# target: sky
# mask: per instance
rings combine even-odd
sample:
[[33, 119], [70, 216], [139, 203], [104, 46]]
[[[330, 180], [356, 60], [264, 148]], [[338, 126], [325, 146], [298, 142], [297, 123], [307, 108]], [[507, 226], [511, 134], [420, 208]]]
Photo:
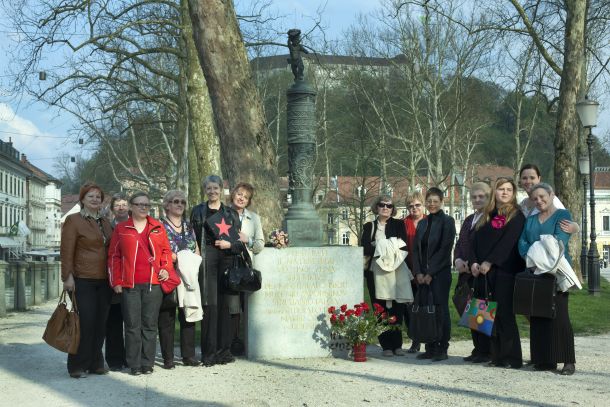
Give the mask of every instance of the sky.
[[[8, 92], [13, 77], [7, 72], [9, 57], [8, 50], [15, 45], [14, 41], [15, 35], [11, 30], [6, 17], [0, 9], [0, 140], [7, 141], [12, 140], [15, 148], [26, 155], [32, 163], [54, 176], [58, 175], [54, 166], [60, 156], [67, 155], [77, 157], [82, 154], [86, 156], [91, 151], [84, 151], [75, 138], [70, 136], [69, 132], [76, 122], [70, 114], [53, 109], [31, 99], [26, 95], [15, 95]], [[323, 11], [322, 24], [325, 30], [326, 39], [331, 41], [338, 38], [355, 22], [359, 14], [367, 14], [378, 8], [382, 0], [308, 0], [272, 0], [269, 7], [281, 18], [275, 24], [287, 28], [301, 28], [304, 33], [310, 30], [319, 10]], [[602, 106], [609, 103], [603, 99], [600, 114], [600, 126], [595, 134], [605, 133], [610, 126], [610, 117]], [[255, 0], [237, 0], [237, 9], [244, 5]], [[62, 57], [58, 54], [47, 57], [57, 59]]]

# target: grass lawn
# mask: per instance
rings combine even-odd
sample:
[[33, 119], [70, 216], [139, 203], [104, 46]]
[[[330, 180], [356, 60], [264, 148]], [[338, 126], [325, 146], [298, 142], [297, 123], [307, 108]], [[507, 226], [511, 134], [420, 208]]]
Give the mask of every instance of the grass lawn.
[[[571, 320], [575, 335], [592, 335], [610, 332], [610, 282], [603, 278], [601, 280], [601, 295], [597, 297], [589, 295], [585, 284], [582, 290], [570, 291], [569, 306], [570, 320]], [[450, 298], [450, 306], [452, 326], [452, 340], [468, 340], [471, 338], [469, 329], [458, 326], [459, 316]], [[517, 321], [521, 337], [525, 338], [529, 337], [529, 323], [523, 316], [517, 315]], [[453, 291], [457, 282], [457, 275], [453, 273], [453, 278], [451, 290], [451, 295], [453, 295]], [[370, 303], [370, 298], [365, 284], [365, 300]], [[406, 331], [403, 330], [403, 336], [407, 338]]]

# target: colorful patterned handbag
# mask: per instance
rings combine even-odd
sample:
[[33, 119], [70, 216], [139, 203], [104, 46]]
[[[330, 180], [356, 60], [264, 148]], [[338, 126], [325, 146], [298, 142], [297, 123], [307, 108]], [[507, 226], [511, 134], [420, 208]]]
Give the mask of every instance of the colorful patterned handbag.
[[466, 327], [484, 334], [491, 337], [497, 309], [497, 302], [488, 300], [487, 280], [485, 277], [485, 288], [486, 298], [482, 299], [478, 298], [472, 298], [466, 307], [458, 324], [460, 326]]

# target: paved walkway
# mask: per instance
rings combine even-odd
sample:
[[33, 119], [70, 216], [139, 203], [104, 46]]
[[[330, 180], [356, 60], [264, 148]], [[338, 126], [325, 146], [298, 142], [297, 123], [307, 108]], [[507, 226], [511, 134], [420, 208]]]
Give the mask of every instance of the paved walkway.
[[[230, 365], [207, 368], [178, 366], [174, 371], [165, 371], [157, 365], [152, 375], [135, 377], [119, 372], [77, 380], [68, 377], [65, 365], [65, 355], [47, 346], [40, 338], [55, 304], [48, 303], [25, 313], [13, 313], [0, 321], [0, 405], [5, 406], [193, 406], [487, 406], [496, 405], [519, 406], [610, 406], [610, 335], [577, 338], [577, 375], [566, 377], [550, 372], [535, 372], [528, 368], [517, 370], [493, 368], [463, 363], [461, 357], [469, 352], [471, 345], [467, 342], [452, 343], [449, 360], [440, 364], [416, 360], [414, 356], [383, 358], [378, 347], [369, 346], [369, 361], [360, 364], [341, 358], [286, 360], [258, 362], [241, 359]], [[528, 343], [524, 340], [523, 347], [527, 358]]]

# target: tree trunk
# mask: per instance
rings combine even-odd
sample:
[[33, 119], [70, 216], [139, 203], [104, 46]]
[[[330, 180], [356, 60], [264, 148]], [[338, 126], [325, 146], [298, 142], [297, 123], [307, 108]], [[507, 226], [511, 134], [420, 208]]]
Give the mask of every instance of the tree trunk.
[[[583, 73], [585, 25], [586, 11], [586, 0], [565, 0], [566, 13], [566, 25], [564, 39], [564, 52], [563, 67], [560, 86], [555, 141], [554, 180], [557, 194], [576, 219], [581, 212], [579, 187], [577, 167], [577, 149], [578, 143], [574, 142], [574, 136], [578, 131], [580, 124], [576, 111], [576, 104], [580, 91], [581, 80]], [[576, 262], [579, 257], [579, 244], [571, 244], [570, 253]], [[575, 243], [579, 234], [574, 234], [572, 241]]]
[[205, 198], [201, 184], [204, 177], [211, 174], [222, 175], [220, 161], [220, 147], [214, 124], [214, 118], [210, 98], [199, 60], [193, 36], [193, 28], [189, 13], [189, 7], [188, 0], [181, 0], [181, 4], [183, 23], [183, 34], [186, 51], [188, 84], [187, 101], [188, 105], [190, 138], [193, 142], [188, 144], [194, 148], [194, 156], [189, 155], [189, 164], [198, 166], [195, 168], [189, 168], [190, 177], [197, 175], [197, 180], [189, 179], [190, 191], [189, 199], [190, 203], [200, 202]]
[[267, 231], [280, 225], [283, 217], [273, 145], [266, 123], [261, 101], [253, 80], [244, 45], [239, 28], [232, 0], [189, 0], [191, 18], [193, 23], [193, 33], [198, 54], [209, 91], [221, 148], [221, 162], [224, 175], [232, 186], [239, 182], [250, 182], [256, 189], [256, 209], [263, 221], [263, 226]]

